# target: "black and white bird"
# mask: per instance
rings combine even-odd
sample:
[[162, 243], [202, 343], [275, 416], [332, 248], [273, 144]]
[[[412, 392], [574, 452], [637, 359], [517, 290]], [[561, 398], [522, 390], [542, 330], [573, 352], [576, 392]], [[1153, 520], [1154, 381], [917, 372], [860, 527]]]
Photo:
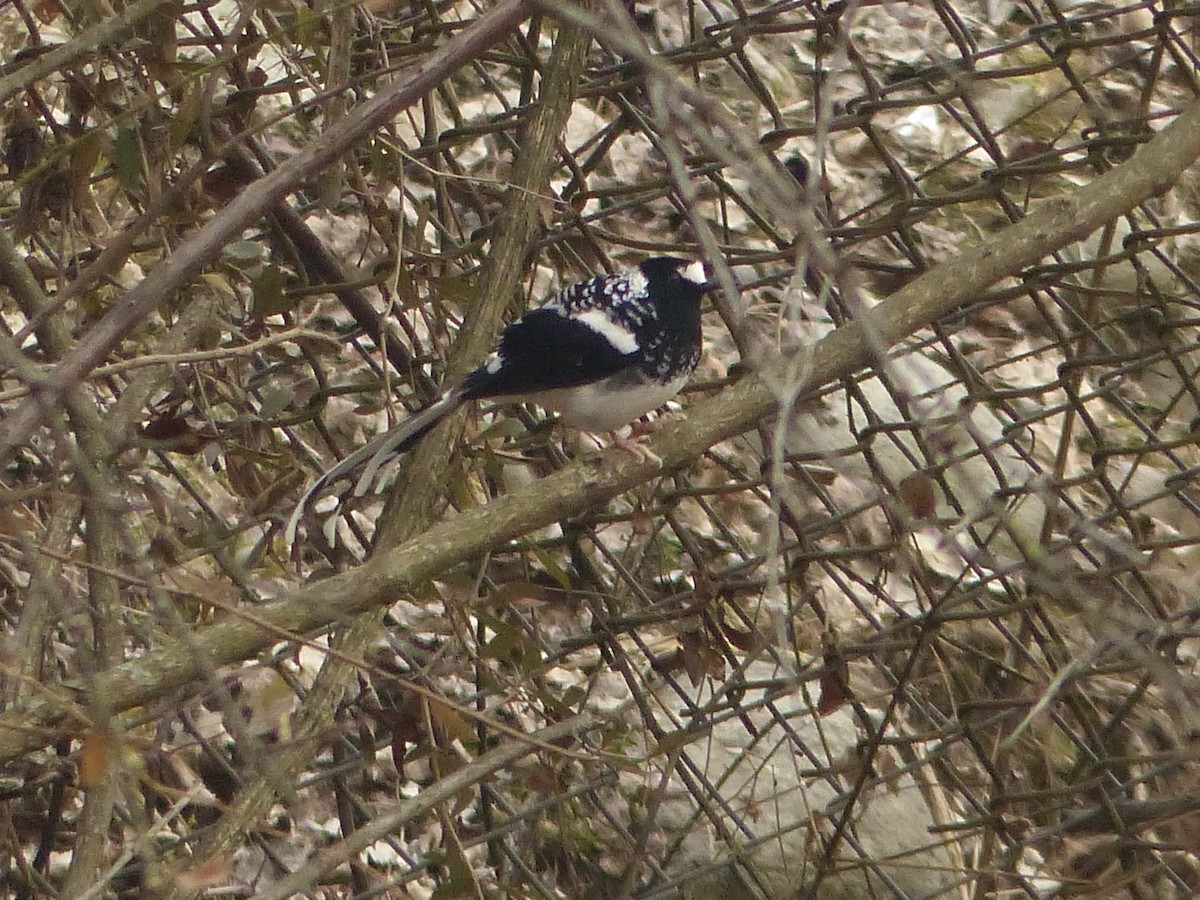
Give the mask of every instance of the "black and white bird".
[[701, 355], [701, 299], [710, 287], [702, 262], [672, 257], [653, 257], [624, 272], [594, 277], [565, 288], [550, 301], [506, 327], [488, 360], [423, 410], [407, 418], [324, 473], [303, 494], [284, 531], [287, 546], [294, 546], [298, 522], [308, 504], [328, 487], [362, 469], [351, 496], [359, 497], [369, 491], [382, 464], [409, 450], [440, 421], [468, 401], [486, 399], [502, 403], [529, 401], [558, 414], [565, 425], [588, 432], [611, 432], [660, 407], [678, 393], [695, 370]]

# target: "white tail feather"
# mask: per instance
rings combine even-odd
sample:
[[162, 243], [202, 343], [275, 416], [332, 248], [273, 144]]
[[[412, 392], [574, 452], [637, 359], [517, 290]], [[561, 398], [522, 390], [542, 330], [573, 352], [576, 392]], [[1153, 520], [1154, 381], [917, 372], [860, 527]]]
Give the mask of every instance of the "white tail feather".
[[300, 519], [312, 501], [332, 485], [349, 477], [365, 465], [362, 474], [355, 483], [351, 496], [360, 497], [368, 493], [381, 467], [392, 458], [406, 450], [444, 417], [464, 403], [461, 390], [455, 389], [446, 392], [427, 408], [403, 420], [391, 429], [349, 455], [324, 473], [305, 490], [285, 525], [284, 538], [287, 546], [294, 549]]

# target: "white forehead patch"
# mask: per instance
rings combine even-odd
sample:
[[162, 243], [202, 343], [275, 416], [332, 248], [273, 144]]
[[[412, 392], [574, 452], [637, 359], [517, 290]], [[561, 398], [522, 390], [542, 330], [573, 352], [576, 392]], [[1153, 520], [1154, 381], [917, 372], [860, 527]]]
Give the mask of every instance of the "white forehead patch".
[[614, 321], [603, 311], [599, 309], [590, 309], [571, 317], [581, 322], [603, 337], [619, 351], [623, 354], [635, 353], [639, 346], [636, 336], [629, 330], [620, 324]]
[[698, 285], [704, 284], [707, 280], [703, 264], [699, 261], [694, 261], [689, 264], [680, 270], [680, 275], [683, 279]]

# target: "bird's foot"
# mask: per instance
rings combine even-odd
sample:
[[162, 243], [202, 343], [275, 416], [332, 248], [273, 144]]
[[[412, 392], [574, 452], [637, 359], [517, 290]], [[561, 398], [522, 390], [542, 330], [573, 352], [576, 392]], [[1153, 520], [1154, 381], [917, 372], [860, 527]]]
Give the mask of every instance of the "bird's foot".
[[644, 444], [644, 439], [655, 431], [653, 424], [634, 423], [629, 436], [624, 437], [615, 432], [610, 433], [611, 445], [632, 454], [645, 462], [653, 462], [658, 465], [662, 465], [662, 459]]

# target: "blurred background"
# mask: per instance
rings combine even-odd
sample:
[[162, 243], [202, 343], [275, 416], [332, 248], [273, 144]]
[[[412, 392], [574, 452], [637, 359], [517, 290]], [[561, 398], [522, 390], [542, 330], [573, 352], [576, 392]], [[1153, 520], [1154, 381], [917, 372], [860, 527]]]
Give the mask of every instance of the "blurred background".
[[[815, 342], [941, 263], [1003, 242], [1004, 227], [1121, 165], [1196, 99], [1196, 9], [1170, 2], [598, 2], [487, 9], [462, 1], [88, 3], [12, 0], [0, 6], [4, 173], [0, 182], [0, 429], [32, 411], [35, 422], [5, 454], [0, 497], [0, 892], [5, 896], [624, 897], [1192, 897], [1200, 880], [1197, 433], [1197, 169], [1109, 225], [984, 289], [967, 305], [896, 344], [872, 344], [873, 365], [847, 378], [811, 370]], [[687, 391], [659, 417], [674, 422], [774, 358], [793, 360], [794, 379], [774, 386], [784, 411], [673, 471], [513, 540], [505, 536], [316, 633], [270, 605], [305, 585], [354, 574], [366, 559], [596, 452], [596, 441], [544, 427], [537, 409], [475, 409], [387, 471], [380, 492], [358, 503], [320, 502], [293, 557], [281, 529], [305, 483], [476, 364], [503, 322], [567, 284], [659, 253], [705, 258], [721, 287], [705, 310], [705, 359]], [[293, 165], [354, 120], [357, 108], [422, 71], [433, 73], [411, 104], [330, 161]], [[118, 332], [107, 328], [133, 288], [175, 263], [195, 271]], [[284, 185], [216, 244], [197, 237], [277, 170]], [[92, 359], [75, 384], [42, 381], [72, 353]], [[469, 55], [455, 41], [484, 32]]]

